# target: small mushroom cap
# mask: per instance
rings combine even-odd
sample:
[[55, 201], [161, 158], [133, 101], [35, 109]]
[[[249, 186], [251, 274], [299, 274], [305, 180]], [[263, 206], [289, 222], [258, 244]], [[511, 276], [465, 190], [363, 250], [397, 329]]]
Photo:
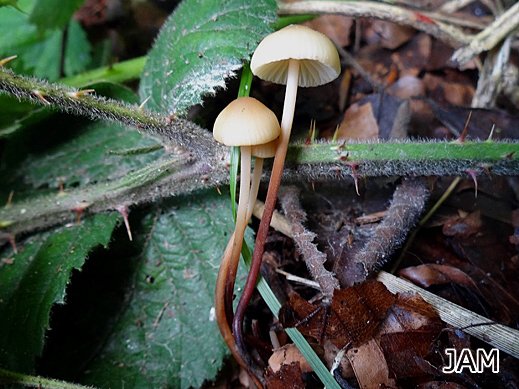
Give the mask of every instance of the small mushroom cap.
[[265, 159], [266, 158], [271, 158], [275, 156], [279, 138], [276, 138], [276, 139], [272, 141], [265, 144], [257, 145], [253, 146], [251, 152], [252, 156]]
[[340, 60], [336, 48], [330, 39], [323, 34], [301, 25], [290, 25], [269, 35], [261, 41], [251, 59], [251, 69], [254, 74], [264, 80], [280, 84], [286, 84], [289, 59], [295, 59], [300, 61], [299, 87], [311, 87], [325, 84], [337, 78], [340, 73]]
[[213, 137], [219, 142], [229, 146], [250, 146], [268, 143], [278, 137], [281, 131], [279, 123], [274, 113], [258, 100], [250, 97], [241, 97], [231, 102], [226, 108], [224, 108], [220, 113], [216, 119], [213, 129]]

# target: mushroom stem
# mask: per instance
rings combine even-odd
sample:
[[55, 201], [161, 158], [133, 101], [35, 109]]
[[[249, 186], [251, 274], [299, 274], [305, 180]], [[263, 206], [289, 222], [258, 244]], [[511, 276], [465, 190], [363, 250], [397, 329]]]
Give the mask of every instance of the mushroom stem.
[[232, 250], [228, 272], [226, 280], [225, 303], [229, 321], [232, 321], [232, 303], [234, 291], [234, 287], [241, 251], [245, 231], [248, 221], [247, 216], [248, 212], [250, 188], [251, 154], [251, 146], [240, 146], [241, 157], [240, 166], [240, 184], [238, 205]]
[[257, 197], [263, 169], [264, 158], [256, 157], [251, 182], [251, 186], [250, 190], [249, 201], [247, 211], [247, 224], [250, 220], [253, 212], [253, 210]]
[[240, 299], [232, 325], [233, 332], [236, 340], [237, 345], [244, 356], [246, 354], [246, 350], [242, 332], [242, 324], [245, 312], [253, 293], [260, 269], [264, 251], [264, 247], [272, 217], [275, 207], [289, 141], [295, 109], [299, 76], [299, 61], [291, 59], [289, 62], [285, 96], [281, 127], [281, 133], [273, 164], [268, 190], [266, 198], [264, 211], [257, 234], [253, 255], [252, 262], [243, 293]]

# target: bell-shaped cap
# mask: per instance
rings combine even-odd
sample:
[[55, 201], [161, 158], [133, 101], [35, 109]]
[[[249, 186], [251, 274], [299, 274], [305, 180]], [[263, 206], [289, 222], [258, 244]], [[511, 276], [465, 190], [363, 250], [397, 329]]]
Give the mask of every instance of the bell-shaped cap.
[[300, 60], [299, 87], [311, 87], [325, 84], [337, 78], [340, 73], [340, 61], [336, 47], [328, 37], [321, 33], [301, 25], [290, 25], [269, 35], [261, 41], [253, 55], [250, 66], [253, 74], [264, 80], [280, 84], [286, 84], [289, 59]]
[[219, 142], [229, 146], [250, 146], [268, 143], [278, 137], [281, 131], [279, 123], [276, 116], [272, 111], [259, 101], [251, 97], [241, 97], [231, 102], [226, 108], [224, 108], [220, 113], [216, 119], [213, 129], [213, 137]]

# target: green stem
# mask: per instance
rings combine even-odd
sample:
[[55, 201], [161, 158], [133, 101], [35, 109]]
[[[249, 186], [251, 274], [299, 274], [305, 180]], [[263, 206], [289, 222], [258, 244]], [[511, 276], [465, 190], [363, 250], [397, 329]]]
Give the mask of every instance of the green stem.
[[121, 83], [139, 78], [144, 67], [147, 57], [145, 56], [140, 57], [91, 70], [77, 75], [61, 79], [60, 82], [66, 85], [77, 87], [83, 87], [94, 83], [103, 81], [115, 83]]
[[174, 117], [165, 117], [143, 110], [138, 107], [112, 100], [87, 94], [76, 94], [77, 90], [70, 87], [57, 84], [51, 84], [35, 78], [17, 75], [8, 69], [0, 67], [0, 93], [5, 93], [39, 105], [56, 108], [64, 112], [71, 113], [89, 118], [113, 121], [136, 128], [141, 132], [150, 136], [160, 139], [162, 143], [172, 147], [178, 146], [189, 151], [203, 159], [207, 159], [215, 156], [215, 152], [225, 153], [225, 148], [216, 144], [209, 132], [189, 121]]
[[32, 376], [10, 371], [0, 368], [0, 383], [7, 384], [16, 384], [25, 386], [32, 387], [51, 389], [91, 389], [94, 387], [80, 385], [52, 379], [45, 378], [37, 376]]
[[[312, 172], [305, 173], [307, 168], [313, 169], [316, 179], [337, 179], [346, 174], [357, 174], [361, 176], [407, 176], [412, 175], [435, 176], [446, 176], [465, 175], [469, 172], [480, 174], [491, 173], [501, 175], [517, 175], [519, 171], [519, 143], [514, 141], [478, 142], [467, 142], [461, 143], [437, 141], [428, 142], [387, 142], [338, 144], [322, 143], [308, 146], [301, 144], [290, 146], [287, 158], [287, 165], [292, 167], [297, 164], [297, 173], [305, 175]], [[329, 164], [336, 164], [332, 168]]]
[[95, 213], [115, 209], [119, 206], [125, 204], [129, 206], [179, 194], [185, 194], [208, 185], [213, 186], [217, 180], [223, 181], [226, 174], [225, 169], [218, 170], [212, 172], [210, 184], [200, 180], [200, 171], [208, 168], [202, 163], [194, 163], [185, 156], [181, 156], [151, 163], [145, 167], [130, 173], [114, 181], [105, 182], [63, 192], [41, 196], [17, 203], [7, 207], [0, 208], [0, 228], [14, 234], [31, 231], [74, 220], [75, 212]]

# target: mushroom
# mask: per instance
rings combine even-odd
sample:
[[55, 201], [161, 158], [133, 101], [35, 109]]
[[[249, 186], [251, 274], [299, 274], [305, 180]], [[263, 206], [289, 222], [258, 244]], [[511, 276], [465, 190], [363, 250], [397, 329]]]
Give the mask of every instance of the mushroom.
[[[213, 135], [217, 141], [228, 146], [240, 146], [240, 182], [239, 197], [235, 229], [230, 239], [224, 254], [218, 275], [215, 297], [216, 318], [221, 332], [232, 353], [240, 364], [247, 368], [240, 356], [236, 352], [234, 341], [229, 324], [232, 319], [232, 295], [245, 229], [253, 206], [249, 204], [251, 197], [255, 200], [261, 175], [262, 161], [261, 156], [265, 155], [265, 147], [258, 148], [257, 146], [267, 144], [275, 140], [280, 135], [280, 126], [275, 114], [259, 101], [250, 97], [240, 97], [229, 104], [218, 116], [214, 124]], [[260, 155], [255, 164], [254, 183], [252, 187], [250, 174], [253, 149], [256, 155]]]
[[281, 133], [273, 164], [270, 181], [263, 214], [257, 234], [250, 272], [233, 321], [233, 332], [239, 347], [243, 350], [244, 346], [241, 332], [244, 313], [254, 290], [262, 259], [266, 237], [276, 202], [279, 187], [288, 146], [293, 119], [298, 86], [309, 87], [325, 84], [337, 78], [340, 73], [340, 62], [337, 50], [331, 40], [323, 34], [306, 27], [298, 25], [290, 25], [269, 35], [262, 40], [253, 54], [250, 65], [253, 74], [265, 80], [286, 85], [286, 90], [281, 125]]

